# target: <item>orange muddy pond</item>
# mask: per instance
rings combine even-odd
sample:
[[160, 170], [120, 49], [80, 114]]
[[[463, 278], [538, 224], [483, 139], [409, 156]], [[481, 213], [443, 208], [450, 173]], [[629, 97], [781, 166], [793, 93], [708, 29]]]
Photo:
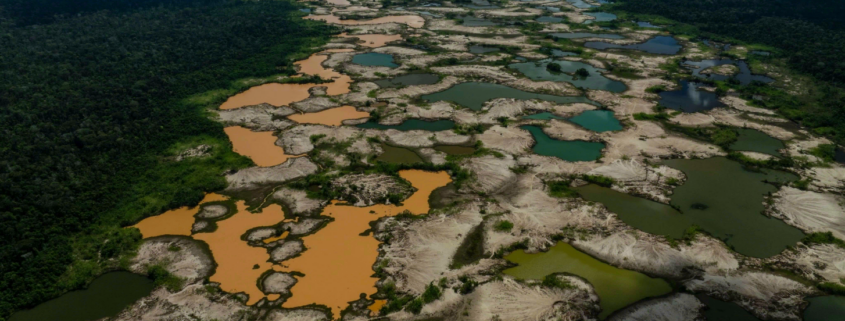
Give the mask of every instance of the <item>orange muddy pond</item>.
[[287, 159], [298, 156], [285, 154], [282, 147], [275, 145], [277, 138], [272, 132], [255, 132], [247, 128], [236, 126], [223, 128], [232, 143], [234, 152], [250, 158], [258, 166], [265, 167], [277, 165], [285, 162]]
[[[327, 95], [333, 96], [348, 93], [350, 84], [352, 83], [351, 77], [337, 72], [332, 69], [327, 69], [322, 66], [322, 62], [326, 61], [330, 57], [327, 55], [323, 55], [316, 54], [309, 56], [307, 59], [294, 63], [300, 67], [299, 72], [303, 74], [319, 76], [325, 80], [334, 80], [332, 83], [312, 84], [309, 86], [327, 86]], [[351, 51], [351, 49], [335, 49], [321, 52], [324, 53], [346, 52]]]
[[253, 87], [241, 93], [235, 95], [231, 97], [219, 107], [221, 110], [234, 109], [246, 106], [256, 105], [266, 103], [276, 106], [283, 106], [306, 99], [310, 96], [308, 89], [316, 85], [314, 84], [290, 84], [269, 83]]
[[[192, 227], [195, 220], [194, 216], [199, 212], [199, 205], [195, 207], [182, 207], [168, 211], [158, 215], [149, 217], [132, 226], [139, 229], [143, 238], [155, 237], [165, 235], [177, 235], [190, 236]], [[213, 193], [208, 193], [199, 204], [218, 201], [227, 200], [225, 196]]]
[[350, 77], [322, 67], [321, 63], [329, 57], [326, 55], [321, 55], [321, 53], [328, 53], [350, 51], [352, 50], [325, 50], [325, 51], [311, 55], [307, 59], [293, 63], [301, 67], [300, 73], [310, 75], [316, 75], [326, 80], [335, 80], [331, 83], [317, 84], [289, 84], [269, 83], [253, 87], [241, 93], [235, 95], [229, 98], [219, 107], [221, 110], [234, 109], [246, 106], [256, 105], [266, 103], [276, 106], [283, 106], [304, 100], [310, 96], [308, 90], [313, 87], [318, 86], [328, 86], [327, 95], [334, 95], [344, 94], [349, 92], [349, 86], [352, 81]]
[[304, 274], [291, 289], [292, 296], [281, 306], [291, 308], [315, 303], [329, 306], [336, 318], [349, 302], [358, 299], [361, 293], [371, 295], [376, 292], [375, 284], [378, 279], [372, 276], [374, 272], [372, 267], [378, 255], [378, 241], [370, 235], [362, 236], [360, 234], [370, 228], [369, 223], [382, 217], [397, 215], [406, 210], [416, 214], [423, 214], [429, 211], [429, 197], [433, 190], [452, 182], [446, 171], [436, 172], [429, 172], [418, 170], [405, 170], [398, 173], [418, 190], [401, 205], [376, 205], [368, 207], [357, 207], [340, 204], [336, 201], [325, 207], [321, 215], [334, 217], [334, 221], [315, 233], [302, 239], [307, 250], [299, 256], [282, 263], [285, 271], [296, 271]]
[[271, 226], [285, 221], [283, 210], [278, 204], [272, 204], [265, 208], [259, 213], [252, 213], [246, 210], [246, 205], [242, 200], [237, 203], [238, 212], [230, 218], [216, 222], [218, 229], [211, 233], [203, 233], [195, 234], [193, 238], [207, 243], [217, 265], [215, 273], [208, 279], [212, 282], [219, 282], [222, 290], [231, 293], [245, 292], [249, 297], [246, 305], [253, 305], [266, 296], [258, 287], [258, 280], [263, 273], [271, 270], [273, 263], [269, 262], [269, 255], [266, 248], [251, 246], [241, 238], [249, 229], [265, 226]]
[[[280, 205], [272, 204], [265, 208], [259, 213], [252, 213], [246, 210], [246, 204], [242, 201], [236, 202], [237, 212], [229, 218], [216, 222], [217, 228], [214, 232], [193, 234], [192, 238], [205, 242], [208, 246], [217, 265], [214, 274], [208, 279], [212, 282], [218, 282], [222, 290], [231, 293], [245, 292], [249, 297], [247, 304], [251, 305], [266, 297], [271, 300], [278, 299], [279, 295], [265, 295], [258, 287], [257, 282], [262, 274], [272, 269], [273, 263], [269, 263], [269, 255], [266, 248], [249, 246], [241, 237], [249, 230], [257, 227], [270, 226], [286, 221]], [[134, 226], [140, 230], [144, 238], [148, 238], [163, 235], [189, 235], [197, 209], [180, 208], [144, 220]], [[216, 194], [208, 194], [202, 203], [227, 199], [226, 197]], [[287, 236], [287, 231], [280, 238]]]
[[355, 119], [366, 118], [370, 116], [370, 114], [366, 112], [357, 111], [355, 107], [351, 106], [341, 106], [343, 107], [332, 108], [318, 112], [301, 114], [296, 114], [288, 116], [288, 118], [298, 123], [317, 124], [321, 124], [331, 126], [337, 126], [342, 125], [342, 121], [350, 119]]
[[424, 18], [414, 15], [388, 16], [380, 17], [369, 20], [341, 20], [340, 17], [330, 14], [328, 15], [311, 15], [304, 17], [305, 19], [316, 20], [321, 20], [331, 24], [354, 25], [364, 25], [375, 24], [392, 23], [403, 23], [413, 28], [421, 28], [424, 26], [425, 22]]
[[385, 45], [389, 42], [397, 41], [402, 39], [402, 35], [396, 34], [397, 35], [374, 34], [350, 35], [344, 33], [338, 36], [344, 38], [358, 38], [359, 40], [358, 44], [362, 46], [373, 48], [381, 47]]

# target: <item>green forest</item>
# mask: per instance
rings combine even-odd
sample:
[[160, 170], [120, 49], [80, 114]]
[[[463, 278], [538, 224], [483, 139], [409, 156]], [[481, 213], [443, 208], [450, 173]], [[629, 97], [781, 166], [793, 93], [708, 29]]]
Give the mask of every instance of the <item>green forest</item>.
[[[94, 1], [48, 0], [1, 0], [0, 9], [0, 191], [0, 321], [16, 310], [27, 308], [72, 289], [79, 288], [104, 271], [119, 267], [122, 259], [136, 247], [140, 237], [135, 230], [122, 227], [170, 208], [197, 203], [205, 191], [218, 190], [226, 186], [220, 172], [249, 166], [252, 161], [233, 153], [220, 124], [208, 118], [207, 108], [248, 86], [238, 79], [292, 74], [292, 62], [305, 57], [337, 31], [324, 24], [305, 20], [299, 6], [288, 0], [252, 2], [232, 0], [122, 0]], [[177, 151], [203, 143], [213, 146], [211, 156], [175, 162]]]
[[832, 138], [841, 144], [845, 142], [845, 58], [845, 24], [842, 19], [845, 14], [845, 2], [837, 0], [813, 0], [803, 1], [769, 0], [621, 0], [607, 9], [631, 17], [639, 17], [647, 20], [659, 16], [673, 20], [675, 24], [669, 27], [670, 32], [736, 43], [760, 44], [776, 48], [775, 56], [768, 59], [770, 63], [777, 62], [781, 57], [789, 69], [812, 78], [809, 88], [801, 95], [791, 95], [762, 86], [740, 89], [744, 95], [761, 94], [770, 99], [759, 103], [764, 107], [777, 109], [785, 116], [813, 129], [818, 133]]

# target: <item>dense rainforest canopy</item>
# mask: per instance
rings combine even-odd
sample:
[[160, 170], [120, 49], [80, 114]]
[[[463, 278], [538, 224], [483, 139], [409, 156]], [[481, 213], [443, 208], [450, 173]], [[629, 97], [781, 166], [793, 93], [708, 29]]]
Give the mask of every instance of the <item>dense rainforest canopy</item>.
[[[0, 321], [15, 310], [31, 306], [86, 283], [95, 275], [119, 264], [117, 259], [137, 244], [137, 232], [120, 228], [139, 219], [184, 204], [196, 203], [204, 192], [226, 186], [221, 171], [250, 165], [250, 161], [233, 153], [219, 123], [209, 119], [204, 108], [226, 95], [187, 98], [211, 90], [238, 91], [236, 79], [292, 73], [292, 61], [305, 57], [312, 48], [325, 42], [334, 30], [321, 23], [304, 20], [295, 3], [288, 1], [179, 0], [91, 1], [50, 0], [2, 0], [0, 8], [0, 164]], [[210, 157], [180, 162], [172, 161], [173, 150], [201, 143], [217, 146]]]
[[768, 107], [778, 108], [784, 115], [840, 142], [845, 142], [845, 62], [845, 12], [845, 2], [838, 0], [813, 0], [803, 1], [769, 0], [622, 0], [615, 6], [615, 10], [639, 14], [659, 15], [694, 27], [705, 36], [717, 36], [746, 42], [766, 45], [779, 49], [778, 54], [785, 58], [790, 69], [811, 76], [815, 81], [815, 86], [801, 99], [775, 94]]

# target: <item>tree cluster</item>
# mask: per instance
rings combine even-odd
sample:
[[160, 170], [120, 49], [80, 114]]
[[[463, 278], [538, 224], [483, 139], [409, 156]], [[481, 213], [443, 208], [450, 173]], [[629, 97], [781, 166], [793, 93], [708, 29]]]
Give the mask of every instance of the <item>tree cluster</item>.
[[[119, 228], [167, 209], [198, 202], [203, 192], [223, 188], [222, 170], [247, 166], [250, 161], [231, 153], [222, 126], [207, 117], [206, 106], [187, 102], [190, 96], [218, 89], [232, 90], [236, 79], [293, 73], [293, 58], [303, 58], [314, 46], [326, 41], [334, 30], [321, 23], [301, 19], [300, 8], [291, 1], [173, 0], [111, 0], [107, 1], [5, 0], [0, 5], [0, 73], [0, 240], [0, 320], [21, 308], [28, 307], [85, 284], [109, 262], [132, 249], [140, 237], [136, 231]], [[175, 162], [165, 156], [176, 146], [201, 140], [221, 143], [214, 156], [201, 161]], [[34, 5], [44, 6], [41, 11], [21, 12]]]

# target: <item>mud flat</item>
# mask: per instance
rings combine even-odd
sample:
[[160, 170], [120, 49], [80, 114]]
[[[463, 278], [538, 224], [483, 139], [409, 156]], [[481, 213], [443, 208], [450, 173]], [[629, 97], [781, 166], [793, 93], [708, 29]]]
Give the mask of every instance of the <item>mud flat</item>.
[[378, 255], [378, 241], [370, 235], [360, 235], [370, 228], [370, 222], [383, 217], [396, 215], [406, 211], [416, 214], [426, 214], [429, 209], [428, 198], [432, 191], [451, 182], [449, 175], [444, 172], [429, 172], [417, 170], [399, 171], [399, 175], [410, 182], [417, 191], [400, 205], [377, 205], [366, 207], [356, 207], [334, 202], [323, 209], [322, 215], [330, 217], [335, 220], [316, 233], [302, 238], [307, 250], [300, 256], [284, 262], [284, 271], [295, 271], [304, 274], [291, 289], [292, 296], [282, 305], [289, 308], [303, 306], [316, 303], [330, 307], [335, 317], [352, 301], [357, 300], [362, 292], [368, 295], [376, 293], [375, 283], [378, 279], [373, 276], [373, 265]]

